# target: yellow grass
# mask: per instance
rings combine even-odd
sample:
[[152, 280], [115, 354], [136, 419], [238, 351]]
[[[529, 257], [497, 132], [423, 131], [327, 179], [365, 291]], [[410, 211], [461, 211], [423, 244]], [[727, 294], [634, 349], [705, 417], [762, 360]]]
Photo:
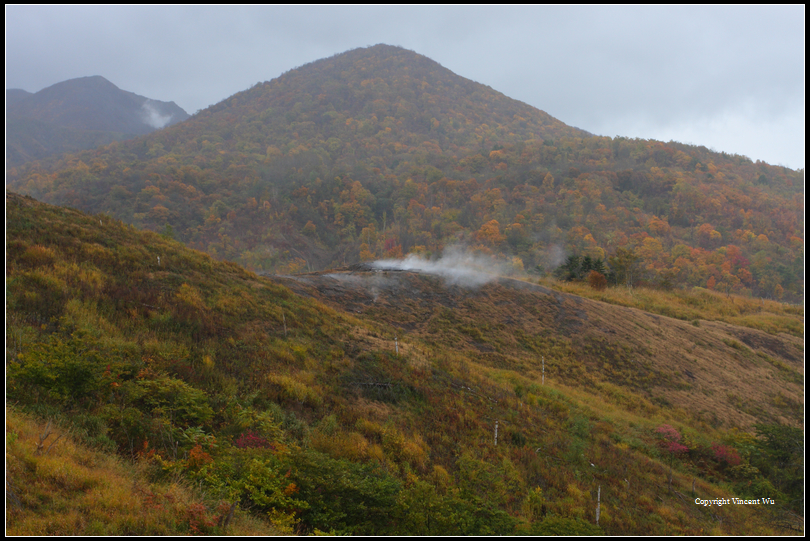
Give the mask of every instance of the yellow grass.
[[613, 304], [631, 307], [666, 316], [689, 321], [714, 320], [757, 329], [773, 334], [784, 333], [799, 337], [803, 336], [804, 322], [804, 307], [767, 300], [724, 294], [701, 288], [667, 291], [644, 288], [611, 287], [602, 291], [596, 291], [584, 283], [562, 282], [551, 279], [543, 279], [539, 283], [557, 290]]
[[[215, 513], [215, 503], [205, 502], [188, 487], [177, 483], [158, 485], [148, 481], [142, 464], [128, 463], [117, 457], [91, 449], [75, 441], [66, 430], [53, 424], [38, 453], [38, 445], [46, 432], [48, 423], [6, 407], [6, 476], [8, 483], [6, 497], [6, 534], [11, 535], [172, 535], [189, 533], [189, 507], [195, 504], [204, 504], [212, 517]], [[234, 535], [273, 535], [279, 532], [271, 525], [238, 511], [226, 532], [219, 528], [216, 533]]]

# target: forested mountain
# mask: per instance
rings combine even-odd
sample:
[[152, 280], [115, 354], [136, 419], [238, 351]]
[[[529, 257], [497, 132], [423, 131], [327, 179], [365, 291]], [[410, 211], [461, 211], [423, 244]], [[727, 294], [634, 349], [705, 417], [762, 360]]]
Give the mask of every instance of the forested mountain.
[[6, 90], [6, 152], [7, 166], [16, 166], [30, 160], [45, 158], [50, 155], [87, 149], [150, 133], [157, 129], [186, 120], [190, 116], [173, 102], [165, 102], [154, 100], [122, 90], [101, 76], [91, 76], [63, 81], [33, 94], [19, 89]]
[[691, 315], [687, 321], [590, 300], [533, 283], [491, 276], [471, 286], [426, 273], [375, 271], [365, 267], [269, 279], [187, 247], [165, 235], [142, 231], [102, 214], [90, 215], [7, 193], [6, 464], [6, 532], [15, 535], [129, 535], [317, 533], [387, 535], [778, 535], [803, 532], [803, 308], [755, 299], [728, 300], [717, 292], [668, 293], [668, 310], [682, 301]]
[[32, 93], [26, 91], [21, 89], [6, 89], [6, 108], [13, 107], [19, 102], [32, 95]]
[[146, 229], [169, 232], [191, 246], [255, 270], [290, 273], [410, 253], [437, 255], [448, 245], [463, 244], [478, 252], [508, 257], [525, 271], [544, 274], [567, 262], [569, 278], [583, 278], [581, 260], [599, 261], [611, 282], [666, 288], [692, 286], [794, 301], [803, 299], [804, 173], [684, 144], [594, 136], [566, 125], [543, 112], [455, 74], [424, 57], [401, 48], [377, 45], [319, 60], [237, 94], [183, 122], [140, 139], [7, 170], [12, 188], [52, 203], [106, 213]]

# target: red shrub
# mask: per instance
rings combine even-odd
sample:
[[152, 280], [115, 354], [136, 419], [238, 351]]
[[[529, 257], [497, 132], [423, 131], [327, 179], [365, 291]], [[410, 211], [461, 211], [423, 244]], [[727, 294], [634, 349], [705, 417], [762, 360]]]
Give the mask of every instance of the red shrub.
[[209, 517], [206, 507], [202, 504], [196, 503], [190, 505], [186, 511], [186, 514], [189, 521], [189, 529], [192, 534], [197, 535], [203, 535], [211, 532], [211, 531], [216, 525], [216, 517]]
[[665, 451], [671, 454], [679, 454], [689, 451], [688, 447], [680, 443], [682, 436], [675, 428], [667, 424], [665, 424], [658, 427], [656, 431], [659, 437], [659, 446]]
[[588, 282], [591, 288], [595, 290], [600, 291], [606, 289], [607, 285], [607, 280], [605, 276], [597, 271], [591, 270], [587, 277]]
[[274, 449], [274, 446], [265, 438], [258, 436], [254, 432], [250, 431], [239, 436], [234, 443], [235, 446], [239, 448], [267, 448]]
[[188, 469], [197, 470], [209, 463], [213, 462], [211, 455], [204, 451], [198, 443], [189, 452], [187, 462]]
[[719, 462], [724, 462], [728, 465], [733, 467], [742, 463], [742, 459], [734, 448], [715, 443], [711, 445], [715, 455], [715, 459]]

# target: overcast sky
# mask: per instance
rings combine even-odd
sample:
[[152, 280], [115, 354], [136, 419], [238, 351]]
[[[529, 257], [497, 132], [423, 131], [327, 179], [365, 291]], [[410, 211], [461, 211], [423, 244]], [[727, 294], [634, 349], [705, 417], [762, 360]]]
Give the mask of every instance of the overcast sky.
[[6, 6], [6, 87], [35, 92], [63, 80], [92, 75], [103, 76], [122, 89], [158, 100], [173, 101], [192, 114], [258, 82], [272, 79], [293, 68], [346, 50], [381, 43], [398, 45], [430, 57], [452, 71], [543, 110], [567, 124], [601, 135], [618, 135], [697, 144], [796, 169], [804, 167], [805, 153], [805, 10], [804, 5], [745, 7], [320, 7]]

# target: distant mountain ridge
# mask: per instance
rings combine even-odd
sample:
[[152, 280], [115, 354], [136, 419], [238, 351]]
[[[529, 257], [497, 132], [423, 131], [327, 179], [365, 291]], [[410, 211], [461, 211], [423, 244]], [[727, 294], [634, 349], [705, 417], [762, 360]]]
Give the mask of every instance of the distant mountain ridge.
[[26, 91], [22, 89], [6, 89], [6, 106], [11, 107], [15, 106], [21, 101], [28, 97], [34, 95], [30, 92]]
[[90, 76], [63, 81], [34, 93], [18, 89], [6, 90], [7, 118], [7, 166], [14, 166], [33, 159], [40, 159], [53, 154], [83, 150], [112, 142], [150, 133], [158, 129], [186, 120], [189, 116], [185, 111], [174, 103], [155, 100], [123, 90], [101, 76]]

